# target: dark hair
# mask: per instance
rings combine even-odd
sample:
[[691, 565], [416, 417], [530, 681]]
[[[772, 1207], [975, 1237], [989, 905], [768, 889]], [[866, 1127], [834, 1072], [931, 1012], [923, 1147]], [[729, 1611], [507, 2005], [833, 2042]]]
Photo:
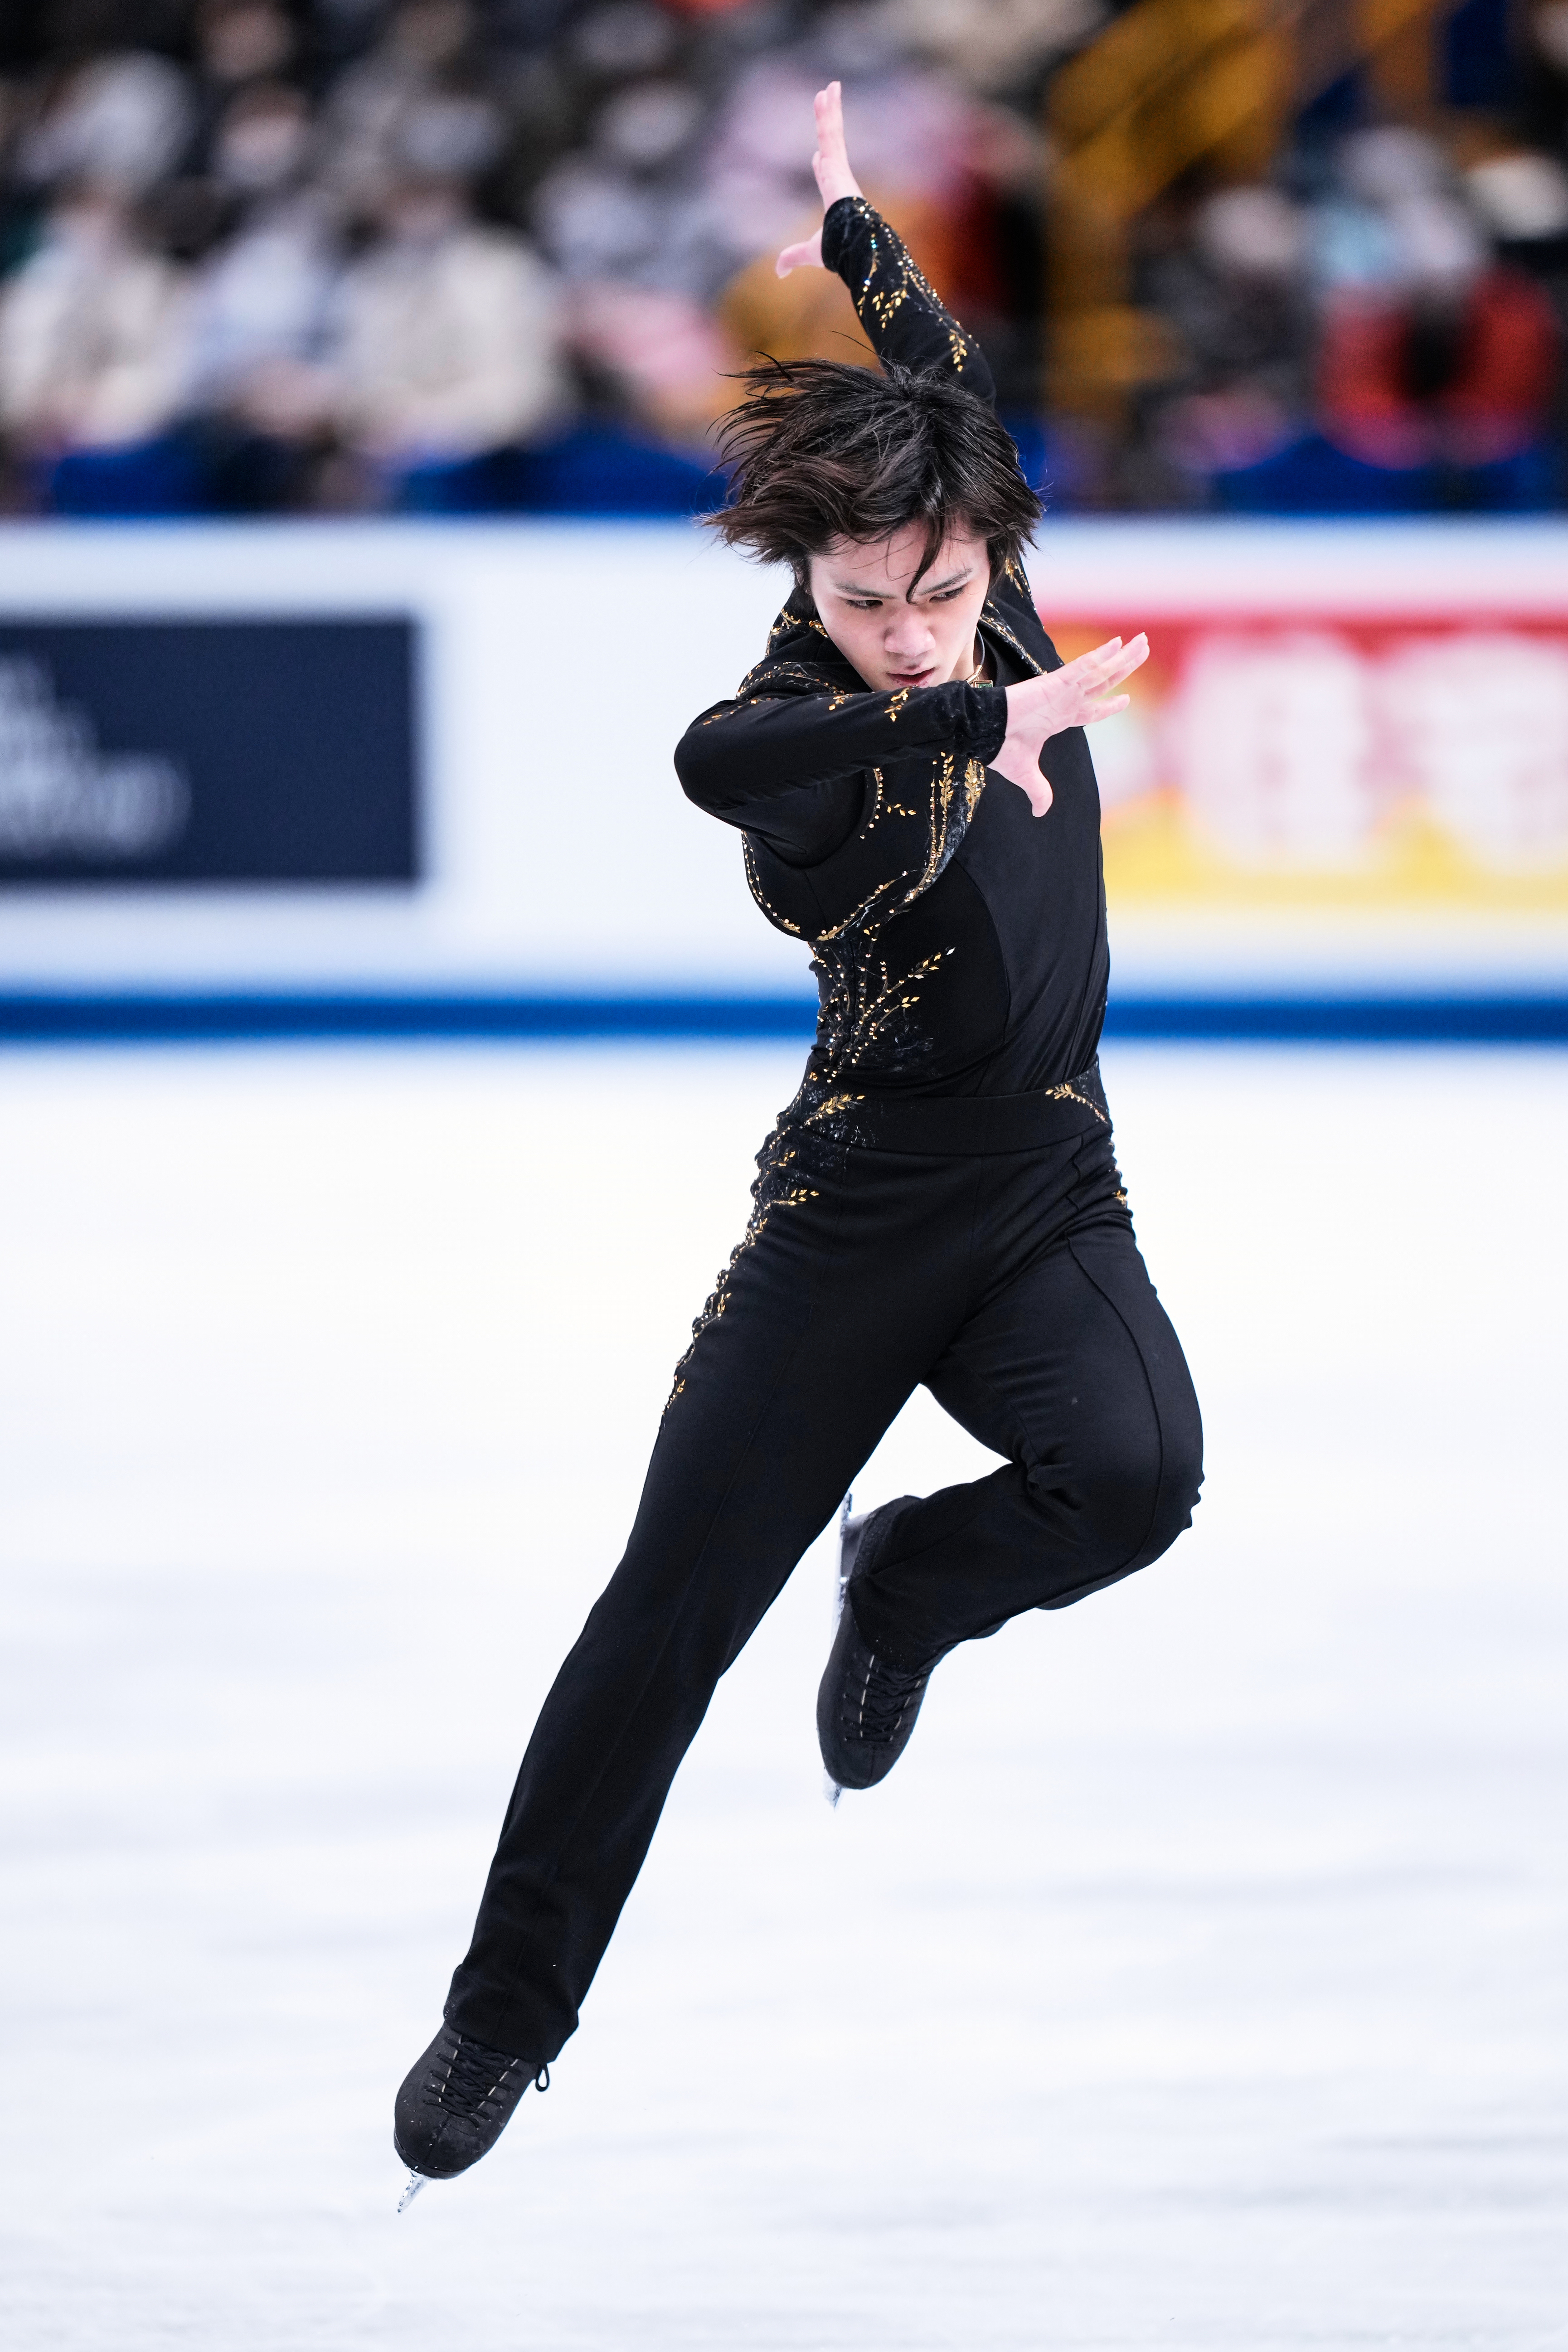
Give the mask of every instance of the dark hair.
[[836, 361], [769, 362], [744, 372], [748, 394], [723, 421], [717, 436], [721, 460], [731, 474], [730, 500], [703, 520], [730, 544], [747, 549], [762, 561], [790, 562], [804, 587], [810, 558], [837, 540], [876, 544], [912, 522], [924, 522], [928, 539], [916, 583], [953, 531], [973, 532], [987, 541], [993, 573], [1018, 557], [1043, 509], [1021, 472], [1015, 445], [989, 405], [942, 371], [918, 372], [888, 363], [881, 373]]

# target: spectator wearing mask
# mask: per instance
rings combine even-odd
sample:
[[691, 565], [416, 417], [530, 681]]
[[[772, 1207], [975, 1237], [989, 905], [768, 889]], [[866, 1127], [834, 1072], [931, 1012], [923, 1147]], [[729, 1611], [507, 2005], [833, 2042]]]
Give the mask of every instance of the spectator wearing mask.
[[68, 185], [49, 209], [40, 244], [0, 294], [0, 418], [40, 503], [58, 512], [187, 511], [200, 504], [199, 486], [188, 455], [170, 429], [180, 398], [187, 292], [180, 272], [140, 240], [125, 200], [111, 188]]
[[204, 0], [195, 16], [195, 124], [184, 167], [201, 175], [216, 170], [217, 143], [238, 96], [265, 85], [277, 84], [293, 64], [299, 44], [296, 26], [279, 0]]
[[560, 422], [568, 405], [555, 282], [521, 236], [478, 222], [467, 194], [468, 176], [481, 165], [479, 131], [468, 100], [433, 100], [410, 117], [401, 142], [405, 171], [381, 207], [381, 238], [345, 276], [336, 360], [339, 421], [345, 444], [363, 462], [380, 499], [403, 506], [464, 509], [509, 502], [498, 487], [507, 454]]
[[[484, 80], [473, 10], [467, 0], [401, 0], [375, 47], [344, 72], [330, 93], [323, 163], [340, 200], [364, 218], [374, 217], [406, 173], [406, 139], [431, 101], [448, 95], [482, 99]], [[493, 161], [500, 142], [493, 128], [485, 162]]]
[[47, 193], [69, 184], [89, 184], [129, 203], [138, 200], [174, 166], [191, 134], [195, 113], [185, 77], [168, 59], [148, 52], [133, 50], [90, 56], [54, 80], [18, 137], [13, 167], [23, 188]]
[[232, 236], [195, 273], [184, 394], [203, 453], [212, 503], [225, 511], [295, 506], [310, 502], [314, 459], [321, 451], [332, 417], [334, 388], [327, 360], [341, 261], [328, 206], [308, 179], [315, 143], [308, 104], [299, 91], [281, 83], [264, 83], [240, 92], [219, 127], [213, 153], [214, 178], [244, 209]]
[[1155, 434], [1163, 455], [1188, 486], [1187, 496], [1202, 502], [1215, 478], [1274, 457], [1300, 439], [1305, 429], [1310, 322], [1305, 279], [1306, 239], [1304, 216], [1282, 192], [1266, 184], [1246, 184], [1216, 192], [1200, 206], [1186, 241], [1152, 269], [1152, 292], [1180, 341], [1187, 381], [1159, 417]]
[[1448, 507], [1525, 510], [1551, 503], [1555, 467], [1549, 429], [1558, 361], [1556, 326], [1548, 297], [1522, 273], [1498, 266], [1474, 211], [1455, 194], [1447, 157], [1429, 137], [1405, 127], [1385, 126], [1352, 134], [1340, 150], [1334, 181], [1310, 215], [1311, 271], [1317, 301], [1311, 432], [1281, 453], [1215, 478], [1220, 504], [1234, 510], [1269, 512], [1405, 512]]

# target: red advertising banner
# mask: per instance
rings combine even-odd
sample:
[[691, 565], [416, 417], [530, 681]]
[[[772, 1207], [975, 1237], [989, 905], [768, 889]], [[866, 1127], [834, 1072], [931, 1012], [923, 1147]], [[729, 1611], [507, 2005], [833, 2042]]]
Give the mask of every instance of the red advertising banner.
[[1568, 911], [1568, 534], [1559, 525], [1090, 525], [1047, 519], [1029, 564], [1044, 622], [1064, 656], [1145, 629], [1152, 657], [1131, 683], [1132, 708], [1091, 735], [1104, 805], [1107, 883], [1112, 905], [1135, 913], [1400, 915], [1523, 923], [1537, 939], [1558, 935]]
[[1562, 619], [1493, 611], [1464, 616], [1237, 611], [1148, 618], [1131, 611], [1047, 615], [1063, 656], [1147, 626], [1152, 657], [1133, 683], [1134, 708], [1094, 730], [1093, 746], [1104, 803], [1108, 887], [1116, 903], [1202, 901], [1568, 910], [1568, 595]]

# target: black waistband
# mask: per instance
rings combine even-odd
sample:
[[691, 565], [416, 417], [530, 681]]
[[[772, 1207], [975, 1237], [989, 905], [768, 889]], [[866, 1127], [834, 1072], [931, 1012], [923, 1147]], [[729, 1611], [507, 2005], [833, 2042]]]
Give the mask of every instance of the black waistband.
[[898, 1152], [942, 1155], [987, 1155], [1037, 1150], [1082, 1133], [1110, 1129], [1110, 1121], [1097, 1061], [1073, 1079], [1037, 1092], [1013, 1096], [920, 1097], [837, 1088], [808, 1079], [786, 1117], [788, 1124], [808, 1126], [842, 1142]]

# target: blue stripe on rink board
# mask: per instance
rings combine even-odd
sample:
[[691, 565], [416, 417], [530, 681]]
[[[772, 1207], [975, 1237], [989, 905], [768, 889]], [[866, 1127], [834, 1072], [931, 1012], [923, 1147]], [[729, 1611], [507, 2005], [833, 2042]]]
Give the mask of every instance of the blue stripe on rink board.
[[[813, 1006], [801, 998], [711, 995], [568, 995], [387, 992], [0, 992], [0, 1044], [189, 1042], [304, 1039], [787, 1039], [805, 1043], [813, 1031]], [[1325, 1044], [1568, 1044], [1568, 993], [1530, 995], [1113, 997], [1105, 1033], [1110, 1039]]]

